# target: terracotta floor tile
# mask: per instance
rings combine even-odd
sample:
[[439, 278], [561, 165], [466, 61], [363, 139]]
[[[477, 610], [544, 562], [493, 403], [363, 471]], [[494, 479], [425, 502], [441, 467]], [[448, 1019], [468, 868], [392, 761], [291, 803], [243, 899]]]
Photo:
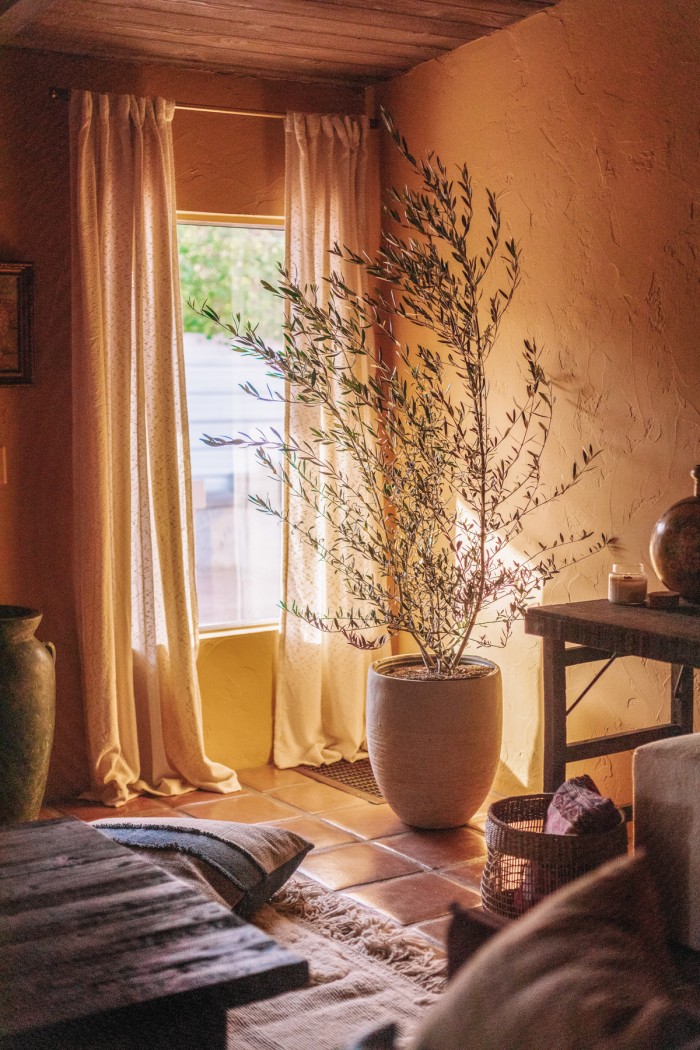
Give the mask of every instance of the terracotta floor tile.
[[117, 819], [143, 817], [173, 816], [172, 807], [166, 806], [159, 800], [143, 796], [132, 800], [120, 807], [105, 806], [95, 802], [77, 801], [69, 804], [57, 803], [56, 806], [62, 814], [73, 816], [86, 821], [90, 821], [98, 819]]
[[248, 793], [243, 795], [219, 796], [218, 801], [197, 803], [180, 807], [180, 811], [204, 819], [222, 820], [243, 823], [261, 823], [298, 816], [298, 812], [278, 801], [265, 796]]
[[321, 812], [317, 814], [332, 823], [344, 828], [364, 839], [374, 839], [404, 832], [411, 830], [394, 813], [387, 804], [376, 805], [365, 801], [361, 801], [340, 809]]
[[161, 801], [172, 808], [179, 809], [185, 806], [203, 802], [215, 802], [224, 799], [238, 798], [245, 794], [251, 794], [243, 789], [241, 791], [225, 794], [200, 790], [197, 790], [179, 795], [163, 797]]
[[447, 878], [480, 892], [481, 879], [485, 861], [485, 857], [480, 858], [475, 858], [464, 863], [446, 867], [442, 869], [441, 874]]
[[483, 835], [472, 828], [460, 827], [452, 829], [424, 831], [416, 829], [386, 838], [377, 840], [382, 844], [431, 868], [442, 868], [448, 865], [478, 857], [485, 858], [486, 848]]
[[316, 850], [358, 841], [356, 837], [343, 829], [330, 825], [323, 821], [310, 816], [298, 816], [290, 819], [270, 821], [272, 825], [285, 828], [300, 835], [313, 843]]
[[393, 880], [400, 876], [420, 870], [417, 865], [405, 858], [368, 843], [358, 843], [306, 856], [299, 870], [304, 874], [319, 882], [328, 889], [335, 890], [372, 883], [381, 880]]
[[446, 951], [446, 945], [447, 931], [451, 922], [451, 915], [447, 915], [436, 919], [429, 920], [411, 927], [411, 931], [418, 932], [437, 944]]
[[466, 908], [480, 904], [480, 898], [476, 893], [457, 885], [434, 873], [428, 872], [355, 888], [346, 894], [352, 899], [374, 908], [403, 925], [420, 923], [449, 914], [450, 903], [456, 901]]
[[303, 783], [290, 785], [268, 792], [268, 796], [298, 807], [309, 813], [321, 813], [348, 806], [348, 794], [330, 786], [302, 777]]
[[266, 765], [237, 771], [237, 775], [241, 784], [249, 786], [263, 792], [273, 790], [294, 784], [307, 783], [309, 779], [291, 769], [284, 769], [280, 770], [271, 765]]

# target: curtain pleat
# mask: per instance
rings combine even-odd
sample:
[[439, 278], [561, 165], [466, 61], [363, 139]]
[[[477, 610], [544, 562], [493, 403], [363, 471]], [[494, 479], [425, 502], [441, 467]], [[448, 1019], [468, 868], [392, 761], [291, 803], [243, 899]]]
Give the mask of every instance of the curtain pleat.
[[[357, 266], [347, 266], [328, 253], [336, 241], [356, 251], [367, 250], [368, 152], [369, 122], [367, 118], [290, 113], [286, 120], [286, 265], [302, 286], [317, 286], [319, 303], [327, 303], [327, 289], [323, 282], [334, 268], [358, 292], [364, 292], [364, 274]], [[296, 617], [282, 613], [276, 690], [274, 752], [275, 764], [283, 768], [299, 764], [321, 765], [342, 759], [353, 760], [365, 756], [365, 690], [368, 665], [382, 653], [353, 649], [341, 636], [320, 633]], [[323, 561], [286, 528], [283, 537], [283, 598], [322, 613], [348, 604], [338, 580]], [[312, 428], [325, 425], [319, 407], [293, 404], [287, 406], [286, 430], [300, 441], [310, 438]], [[351, 461], [330, 447], [324, 452], [352, 478], [355, 468]], [[322, 526], [305, 510], [294, 508], [294, 519], [319, 532]]]
[[235, 773], [205, 757], [196, 661], [198, 643], [189, 454], [176, 235], [172, 138], [173, 102], [73, 91], [71, 101], [73, 401], [75, 587], [93, 793], [107, 804], [120, 805], [141, 792], [169, 795], [194, 787], [223, 792], [239, 789]]

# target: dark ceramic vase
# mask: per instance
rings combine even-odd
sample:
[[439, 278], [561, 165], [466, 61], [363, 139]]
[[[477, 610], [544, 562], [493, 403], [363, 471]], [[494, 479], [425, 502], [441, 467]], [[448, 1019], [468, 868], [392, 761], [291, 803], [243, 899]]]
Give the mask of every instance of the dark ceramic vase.
[[42, 643], [33, 636], [42, 618], [39, 611], [17, 606], [0, 606], [0, 824], [9, 824], [35, 820], [39, 813], [45, 790], [54, 729], [55, 707], [55, 651], [52, 643]]
[[695, 483], [695, 495], [677, 502], [663, 514], [654, 527], [650, 544], [650, 556], [654, 571], [668, 589], [677, 592], [690, 603], [700, 603], [700, 465], [690, 471]]

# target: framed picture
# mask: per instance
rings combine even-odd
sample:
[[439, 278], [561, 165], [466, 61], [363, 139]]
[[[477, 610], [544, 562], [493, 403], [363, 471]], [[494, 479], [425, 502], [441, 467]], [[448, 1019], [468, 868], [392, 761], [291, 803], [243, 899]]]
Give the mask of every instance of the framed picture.
[[32, 316], [33, 294], [33, 266], [29, 263], [10, 263], [0, 262], [0, 384], [32, 383]]

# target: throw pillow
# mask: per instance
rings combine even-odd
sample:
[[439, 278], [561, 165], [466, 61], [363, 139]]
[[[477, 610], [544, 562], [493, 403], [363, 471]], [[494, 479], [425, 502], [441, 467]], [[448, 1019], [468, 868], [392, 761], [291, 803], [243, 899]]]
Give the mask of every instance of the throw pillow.
[[[411, 1050], [536, 1050], [551, 1046], [561, 1050], [624, 1050], [646, 1050], [651, 1047], [694, 1046], [700, 1030], [698, 1017], [685, 1015], [671, 995], [674, 970], [666, 945], [666, 934], [655, 887], [642, 855], [612, 861], [559, 890], [497, 934], [465, 964], [410, 1045]], [[654, 1043], [661, 1031], [664, 1039]]]
[[98, 830], [124, 845], [148, 855], [148, 859], [181, 878], [193, 882], [209, 896], [224, 903], [244, 918], [249, 917], [273, 895], [290, 877], [314, 845], [305, 839], [280, 827], [178, 817], [166, 818], [101, 819], [91, 822]]

